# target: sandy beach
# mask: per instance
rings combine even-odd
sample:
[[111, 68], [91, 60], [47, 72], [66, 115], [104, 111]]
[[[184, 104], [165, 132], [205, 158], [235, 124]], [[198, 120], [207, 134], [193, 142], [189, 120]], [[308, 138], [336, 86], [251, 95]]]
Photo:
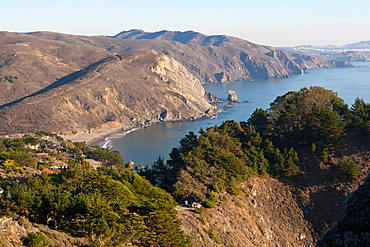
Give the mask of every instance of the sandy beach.
[[115, 128], [113, 129], [109, 129], [99, 130], [94, 132], [77, 134], [78, 135], [72, 135], [62, 136], [65, 140], [69, 140], [73, 142], [86, 142], [87, 145], [90, 145], [95, 144], [102, 141], [107, 137], [115, 133], [127, 131], [123, 128]]

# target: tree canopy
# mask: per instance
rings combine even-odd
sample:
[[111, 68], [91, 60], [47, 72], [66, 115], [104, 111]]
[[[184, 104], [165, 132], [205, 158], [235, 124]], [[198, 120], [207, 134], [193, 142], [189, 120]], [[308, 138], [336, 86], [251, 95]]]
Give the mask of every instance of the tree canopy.
[[297, 151], [299, 147], [310, 145], [316, 152], [327, 153], [338, 148], [341, 144], [340, 140], [344, 132], [349, 129], [356, 129], [368, 134], [369, 126], [370, 107], [358, 98], [350, 110], [344, 102], [336, 93], [321, 87], [312, 87], [290, 92], [275, 99], [268, 110], [256, 109], [247, 121], [239, 123], [231, 120], [223, 122], [221, 125], [199, 130], [199, 136], [191, 132], [180, 141], [180, 146], [173, 149], [170, 154], [170, 158], [165, 165], [162, 159], [153, 164], [153, 168], [142, 172], [147, 178], [168, 191], [179, 201], [189, 197], [202, 201], [215, 200], [213, 194], [225, 190], [232, 193], [239, 192], [236, 185], [254, 175], [268, 175], [276, 177], [289, 177], [301, 174], [299, 156]]

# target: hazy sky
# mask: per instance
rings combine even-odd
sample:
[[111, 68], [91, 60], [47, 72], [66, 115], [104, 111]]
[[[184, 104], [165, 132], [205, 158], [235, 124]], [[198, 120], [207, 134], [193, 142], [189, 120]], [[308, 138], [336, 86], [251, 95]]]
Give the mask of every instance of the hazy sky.
[[53, 31], [71, 34], [90, 35], [114, 35], [124, 30], [137, 29], [142, 29], [146, 31], [158, 31], [162, 30], [183, 31], [191, 30], [210, 35], [215, 34], [224, 34], [239, 37], [255, 43], [274, 46], [292, 46], [305, 44], [318, 45], [334, 44], [341, 45], [370, 39], [370, 0], [313, 0], [309, 1], [289, 0], [184, 0], [180, 1], [172, 0], [78, 0], [0, 0], [0, 8], [1, 12], [0, 31], [24, 32], [35, 31]]

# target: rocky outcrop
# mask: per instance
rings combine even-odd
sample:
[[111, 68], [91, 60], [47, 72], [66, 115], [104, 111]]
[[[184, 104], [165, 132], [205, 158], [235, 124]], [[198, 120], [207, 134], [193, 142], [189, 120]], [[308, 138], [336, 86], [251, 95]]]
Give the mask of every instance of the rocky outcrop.
[[370, 246], [370, 181], [369, 176], [367, 180], [357, 191], [350, 194], [346, 200], [346, 211], [347, 213], [345, 217], [335, 222], [331, 229], [326, 232], [316, 245], [319, 247], [330, 247], [341, 246], [345, 247], [366, 246]]
[[88, 242], [86, 240], [72, 237], [64, 233], [59, 231], [53, 230], [44, 225], [36, 224], [30, 222], [26, 219], [22, 217], [18, 217], [18, 219], [12, 219], [14, 218], [4, 216], [0, 218], [0, 246], [5, 247], [20, 247], [24, 246], [22, 243], [22, 238], [27, 236], [27, 233], [40, 233], [44, 234], [46, 238], [49, 242], [50, 246], [67, 247], [87, 246]]
[[227, 101], [235, 103], [242, 103], [243, 101], [239, 99], [235, 91], [231, 90], [228, 91], [228, 96]]
[[0, 134], [19, 133], [30, 133], [40, 130], [46, 130], [58, 133], [69, 131], [76, 133], [92, 131], [105, 128], [130, 127], [140, 126], [163, 121], [175, 121], [190, 120], [210, 116], [215, 113], [215, 107], [208, 102], [205, 91], [197, 78], [175, 59], [155, 51], [138, 51], [117, 55], [111, 55], [81, 70], [60, 79], [45, 88], [16, 101], [11, 102], [0, 107]]
[[345, 51], [347, 52], [343, 52], [335, 54], [326, 54], [320, 55], [328, 59], [334, 59], [340, 61], [351, 61], [362, 62], [370, 60], [370, 53], [366, 53], [355, 51]]

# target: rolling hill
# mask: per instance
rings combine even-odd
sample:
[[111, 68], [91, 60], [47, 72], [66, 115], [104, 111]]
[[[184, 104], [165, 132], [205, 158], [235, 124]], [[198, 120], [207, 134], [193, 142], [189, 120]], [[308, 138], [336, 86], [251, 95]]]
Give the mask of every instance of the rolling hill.
[[177, 121], [200, 118], [213, 115], [215, 107], [210, 105], [208, 96], [200, 84], [260, 78], [278, 78], [287, 77], [292, 74], [301, 74], [307, 69], [324, 67], [351, 66], [350, 63], [327, 60], [320, 57], [280, 50], [270, 47], [254, 44], [238, 38], [221, 35], [209, 36], [191, 31], [185, 32], [177, 32], [163, 31], [155, 33], [147, 33], [138, 29], [120, 33], [114, 37], [97, 36], [93, 37], [79, 36], [48, 32], [20, 33], [0, 32], [0, 39], [0, 122], [0, 134], [23, 133], [45, 130], [72, 134], [108, 128], [133, 127], [161, 121]]
[[238, 38], [221, 35], [208, 36], [192, 31], [183, 32], [163, 31], [152, 33], [148, 33], [141, 30], [135, 30], [125, 31], [115, 36], [109, 37], [104, 37], [100, 36], [96, 37], [75, 36], [44, 32], [29, 33], [29, 35], [36, 36], [41, 38], [61, 41], [72, 44], [80, 44], [102, 48], [114, 52], [119, 53], [136, 50], [145, 50], [152, 49], [161, 52], [174, 58], [181, 63], [204, 83], [229, 82], [239, 80], [246, 80], [258, 78], [282, 78], [287, 77], [293, 74], [302, 74], [307, 69], [351, 66], [351, 63], [339, 62], [297, 52], [289, 52], [271, 47], [255, 44]]

